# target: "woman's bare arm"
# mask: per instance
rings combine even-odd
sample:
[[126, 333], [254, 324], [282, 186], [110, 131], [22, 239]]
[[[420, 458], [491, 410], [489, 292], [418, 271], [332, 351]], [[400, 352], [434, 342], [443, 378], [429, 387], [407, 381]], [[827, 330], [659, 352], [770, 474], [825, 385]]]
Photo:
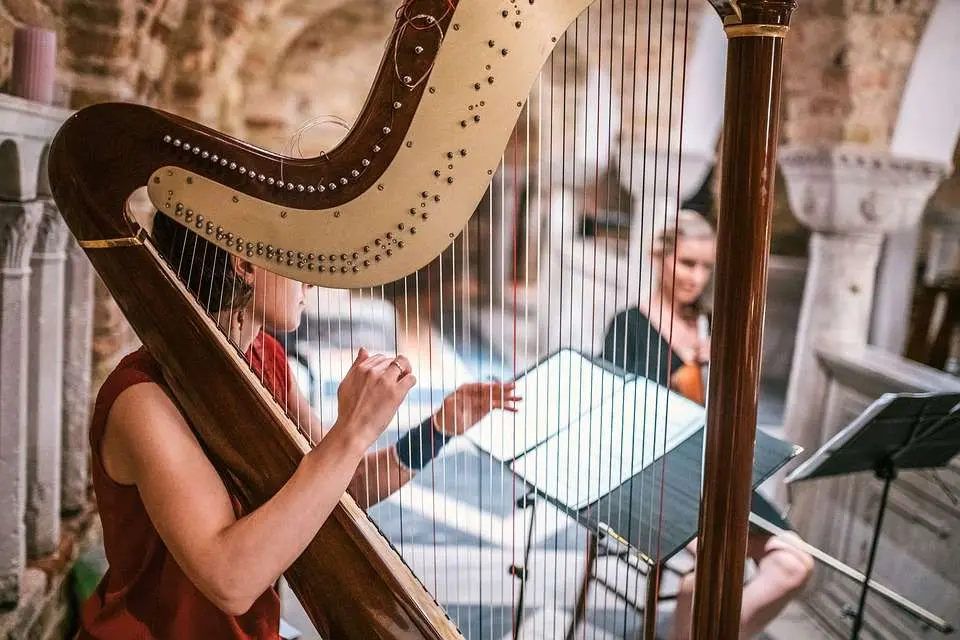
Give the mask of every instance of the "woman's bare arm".
[[305, 457], [287, 483], [266, 504], [237, 520], [227, 490], [178, 409], [161, 387], [155, 384], [138, 384], [121, 393], [111, 409], [101, 450], [107, 472], [118, 482], [136, 485], [150, 518], [180, 567], [203, 594], [228, 614], [241, 615], [291, 565], [315, 536], [353, 478], [363, 453], [381, 432], [416, 379], [412, 376], [398, 376], [395, 368], [389, 372], [383, 356], [368, 357], [363, 351], [341, 385], [342, 400], [338, 421], [319, 444]]

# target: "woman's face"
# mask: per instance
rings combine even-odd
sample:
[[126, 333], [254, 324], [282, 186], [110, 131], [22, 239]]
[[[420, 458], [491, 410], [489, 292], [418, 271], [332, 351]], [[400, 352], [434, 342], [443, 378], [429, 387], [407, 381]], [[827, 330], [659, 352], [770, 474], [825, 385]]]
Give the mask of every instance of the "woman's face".
[[711, 238], [679, 238], [674, 254], [664, 256], [662, 286], [664, 291], [678, 304], [686, 305], [694, 303], [703, 293], [713, 273], [716, 253], [715, 241]]
[[255, 319], [263, 322], [264, 326], [276, 331], [287, 332], [294, 331], [300, 323], [307, 293], [312, 286], [276, 274], [259, 267], [253, 267], [254, 280], [253, 284], [252, 309]]

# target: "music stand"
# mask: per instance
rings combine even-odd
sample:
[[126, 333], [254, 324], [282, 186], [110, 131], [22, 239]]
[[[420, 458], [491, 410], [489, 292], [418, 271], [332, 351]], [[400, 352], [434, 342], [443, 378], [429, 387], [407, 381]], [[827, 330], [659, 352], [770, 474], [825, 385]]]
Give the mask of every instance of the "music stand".
[[904, 394], [884, 394], [786, 478], [786, 484], [820, 478], [870, 471], [884, 483], [867, 562], [864, 580], [850, 637], [856, 640], [862, 627], [868, 588], [875, 561], [890, 488], [899, 471], [939, 468], [945, 466], [960, 450], [960, 394]]
[[[524, 397], [524, 409], [515, 416], [492, 413], [466, 433], [466, 438], [495, 459], [501, 460], [529, 489], [517, 503], [518, 509], [533, 505], [541, 499], [587, 530], [609, 539], [658, 574], [661, 565], [697, 537], [703, 466], [705, 408], [650, 380], [626, 372], [606, 362], [569, 349], [561, 349], [546, 356], [515, 378], [518, 395]], [[752, 482], [754, 489], [799, 453], [799, 448], [757, 430]], [[508, 571], [521, 579], [520, 604], [517, 608], [516, 628], [520, 626], [526, 568], [512, 565]], [[565, 462], [564, 474], [542, 460]], [[530, 555], [530, 529], [524, 545], [524, 561]]]

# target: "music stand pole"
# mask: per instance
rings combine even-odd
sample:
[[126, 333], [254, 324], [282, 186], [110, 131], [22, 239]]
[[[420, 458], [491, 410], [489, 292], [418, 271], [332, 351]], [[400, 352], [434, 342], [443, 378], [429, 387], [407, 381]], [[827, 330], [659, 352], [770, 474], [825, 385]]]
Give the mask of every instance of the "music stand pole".
[[851, 640], [858, 640], [863, 621], [866, 601], [869, 590], [869, 585], [878, 549], [882, 526], [891, 485], [896, 476], [896, 468], [892, 459], [888, 457], [879, 464], [875, 472], [876, 477], [884, 481], [877, 517], [874, 528], [865, 574], [865, 579], [862, 586], [858, 606], [853, 623], [851, 634]]

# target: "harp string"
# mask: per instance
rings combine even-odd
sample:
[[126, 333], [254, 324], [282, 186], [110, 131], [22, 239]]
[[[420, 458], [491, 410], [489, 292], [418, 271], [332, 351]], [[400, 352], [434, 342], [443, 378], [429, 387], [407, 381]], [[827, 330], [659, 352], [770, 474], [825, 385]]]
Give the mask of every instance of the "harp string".
[[[462, 384], [459, 366], [449, 366], [447, 353], [478, 355], [478, 378], [510, 377], [547, 356], [553, 344], [594, 345], [607, 328], [591, 311], [597, 308], [621, 310], [644, 297], [651, 311], [658, 264], [648, 252], [636, 257], [636, 248], [665, 230], [673, 205], [664, 195], [675, 188], [679, 203], [679, 162], [657, 157], [663, 137], [669, 150], [676, 135], [682, 149], [682, 120], [674, 133], [674, 82], [684, 83], [668, 70], [686, 62], [689, 7], [684, 1], [682, 52], [661, 45], [668, 30], [666, 0], [646, 3], [646, 75], [643, 88], [638, 87], [639, 2], [623, 1], [621, 21], [615, 18], [621, 3], [600, 0], [565, 33], [536, 84], [486, 197], [486, 222], [476, 215], [434, 265], [425, 268], [423, 298], [418, 271], [391, 288], [390, 302], [384, 286], [349, 292], [345, 299], [311, 290], [317, 316], [292, 333], [294, 347], [310, 346], [307, 362], [319, 372], [319, 394], [311, 393], [306, 369], [294, 368], [294, 382], [311, 400], [320, 423], [315, 435], [314, 415], [281, 401], [298, 428], [313, 443], [324, 435], [336, 413], [336, 397], [326, 392], [325, 382], [343, 378], [350, 363], [342, 352], [346, 341], [353, 356], [360, 345], [360, 329], [370, 318], [353, 303], [380, 302], [378, 313], [385, 327], [392, 316], [395, 350], [406, 354], [416, 350], [417, 397], [395, 416], [387, 431], [399, 438], [408, 426], [439, 410], [437, 390], [446, 394]], [[518, 500], [522, 485], [503, 486], [513, 474], [507, 462], [488, 457], [474, 487], [482, 501], [479, 524], [464, 502], [447, 500], [463, 487], [468, 460], [452, 445], [415, 480], [421, 490], [395, 493], [396, 546], [439, 600], [465, 604], [479, 594], [480, 610], [462, 606], [459, 621], [467, 629], [488, 629], [491, 639], [510, 627], [517, 636], [517, 620], [537, 600], [560, 611], [571, 606], [588, 534], [553, 508], [519, 509], [513, 518], [500, 518], [488, 502]], [[537, 459], [557, 481], [574, 468], [576, 493], [613, 483], [620, 467], [633, 467], [638, 448], [645, 452], [649, 429], [637, 437], [628, 416], [641, 420], [660, 392], [637, 387], [610, 400], [607, 387], [600, 388], [603, 409], [620, 402], [619, 424], [604, 424], [604, 433], [614, 434], [608, 444], [590, 430], [584, 455], [602, 445], [608, 468], [590, 459]], [[641, 508], [630, 516], [623, 502], [608, 505], [601, 517], [631, 538], [637, 522], [663, 521], [662, 474], [660, 493], [649, 499], [651, 488], [636, 483]], [[483, 560], [478, 581], [462, 584], [456, 544], [442, 540], [439, 526], [452, 523], [457, 529], [479, 530], [475, 547]], [[365, 458], [367, 503], [390, 495], [403, 480]], [[627, 630], [631, 608], [627, 601], [613, 600], [594, 582], [588, 610], [612, 609]], [[184, 281], [193, 282], [195, 267], [216, 258], [187, 245], [185, 234], [177, 272]], [[525, 618], [522, 631], [562, 638], [563, 616]], [[527, 584], [523, 609], [518, 609], [518, 580], [501, 576], [510, 564], [545, 573]], [[639, 601], [640, 580], [619, 561], [605, 574]], [[612, 234], [600, 230], [611, 212], [628, 212], [642, 242], [630, 242], [620, 224]], [[571, 417], [558, 414], [563, 405], [542, 407], [535, 393], [523, 401], [536, 404], [521, 415], [545, 417], [550, 426]], [[570, 367], [565, 389], [560, 381], [546, 381], [560, 396], [573, 397], [579, 386], [595, 384]], [[208, 297], [204, 305], [209, 315], [235, 296], [235, 283], [221, 282], [219, 298]], [[521, 556], [525, 535], [539, 541], [551, 529], [555, 534], [551, 544], [534, 545], [535, 560]], [[656, 319], [673, 345], [673, 317], [659, 304]], [[649, 379], [671, 366], [658, 357], [644, 362], [642, 374]], [[582, 274], [554, 265], [554, 253], [579, 258]], [[476, 345], [470, 328], [485, 317], [490, 342]], [[410, 523], [411, 514], [433, 514], [428, 537]], [[259, 325], [266, 326], [266, 294], [255, 288]], [[544, 289], [546, 303], [530, 309], [531, 288]], [[658, 529], [645, 532], [652, 549], [663, 543]], [[669, 396], [664, 409], [652, 411], [655, 423], [670, 417]], [[674, 0], [673, 36], [680, 27], [680, 2]], [[590, 210], [597, 219], [592, 232], [584, 228], [583, 218]], [[503, 429], [516, 429], [518, 416], [505, 416]], [[518, 328], [532, 325], [546, 330], [521, 336]], [[437, 294], [438, 336], [430, 322]], [[622, 44], [618, 70], [614, 50], [618, 33]], [[627, 26], [628, 5], [635, 4], [631, 32]], [[613, 290], [596, 291], [599, 281], [613, 282]], [[657, 48], [653, 22], [658, 12], [660, 20]], [[547, 572], [550, 551], [559, 567]], [[624, 362], [632, 337], [622, 340]], [[630, 36], [634, 45], [630, 61], [625, 53]], [[618, 93], [626, 97], [617, 109], [612, 100]], [[578, 636], [587, 637], [589, 624], [581, 624]], [[487, 264], [470, 269], [484, 253]], [[598, 525], [588, 532], [600, 539], [602, 532]], [[628, 206], [625, 193], [640, 194]], [[660, 186], [662, 162], [668, 178]], [[639, 115], [643, 136], [634, 131]], [[658, 454], [665, 443], [653, 442]], [[589, 80], [579, 81], [584, 67]], [[500, 444], [509, 444], [504, 430]]]

